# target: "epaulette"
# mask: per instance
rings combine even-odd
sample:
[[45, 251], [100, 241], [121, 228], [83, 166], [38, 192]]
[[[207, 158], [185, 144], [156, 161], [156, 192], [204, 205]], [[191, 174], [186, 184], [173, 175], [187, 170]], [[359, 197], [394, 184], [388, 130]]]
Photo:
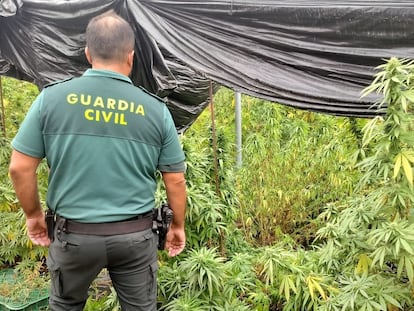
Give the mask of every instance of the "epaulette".
[[45, 88], [58, 84], [68, 81], [73, 79], [75, 77], [72, 77], [62, 80], [55, 81], [50, 83], [43, 86], [43, 88]]
[[166, 103], [166, 100], [153, 93], [152, 93], [141, 86], [136, 86], [147, 94], [155, 98], [164, 103]]

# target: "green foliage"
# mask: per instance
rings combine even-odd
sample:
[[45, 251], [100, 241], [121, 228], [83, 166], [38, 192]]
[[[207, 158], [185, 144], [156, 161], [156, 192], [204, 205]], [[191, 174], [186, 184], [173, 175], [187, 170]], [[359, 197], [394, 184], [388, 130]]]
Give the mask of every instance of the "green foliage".
[[350, 157], [357, 149], [360, 138], [354, 135], [355, 128], [361, 125], [353, 119], [332, 117], [283, 107], [257, 99], [245, 98], [247, 115], [243, 120], [244, 129], [243, 168], [239, 171], [240, 208], [245, 225], [247, 237], [261, 244], [268, 244], [281, 239], [288, 234], [305, 246], [311, 244], [318, 226], [314, 220], [320, 212], [322, 206], [332, 201], [339, 201], [352, 194], [354, 184], [358, 179], [358, 172], [353, 169]]
[[5, 265], [12, 266], [21, 261], [40, 261], [47, 253], [47, 249], [33, 245], [27, 235], [25, 224], [25, 219], [22, 211], [16, 212], [0, 212], [0, 266]]
[[225, 259], [217, 256], [214, 249], [201, 248], [199, 251], [191, 250], [188, 256], [180, 264], [180, 268], [187, 272], [187, 288], [196, 296], [203, 296], [208, 299], [212, 299], [214, 295], [216, 295], [222, 292], [222, 287], [224, 284], [222, 264]]
[[[211, 157], [209, 157], [211, 147], [208, 140], [200, 140], [195, 147], [192, 141], [186, 136], [182, 138], [183, 149], [186, 155], [186, 159], [187, 168], [186, 172], [187, 188], [187, 203], [186, 228], [187, 248], [198, 248], [205, 245], [212, 247], [218, 247], [223, 251], [225, 242], [224, 241], [230, 230], [237, 230], [232, 224], [235, 220], [237, 203], [234, 184], [229, 182], [228, 179], [232, 178], [231, 170], [228, 170], [229, 164], [227, 159], [221, 158], [218, 174], [222, 176], [227, 176], [225, 181], [220, 181], [218, 194], [214, 180], [214, 165]], [[165, 193], [163, 185], [160, 181], [156, 195], [159, 201], [165, 200]]]
[[10, 145], [10, 141], [4, 137], [0, 137], [0, 212], [4, 211], [8, 212], [17, 210], [17, 203], [11, 181], [8, 177], [8, 162], [9, 164], [11, 150]]
[[164, 265], [160, 267], [159, 274], [159, 297], [163, 306], [160, 310], [235, 310], [231, 309], [237, 307], [241, 310], [249, 310], [249, 303], [242, 300], [253, 291], [259, 283], [256, 277], [252, 261], [253, 257], [246, 254], [235, 254], [231, 260], [220, 256], [215, 249], [208, 249], [203, 247], [197, 250], [191, 250], [186, 257], [179, 261], [175, 261], [172, 265]]
[[102, 294], [104, 295], [99, 295], [98, 297], [94, 297], [90, 296], [87, 301], [85, 306], [84, 311], [117, 311], [121, 310], [119, 302], [115, 291], [113, 287], [110, 287], [110, 292], [108, 293], [106, 292]]
[[318, 239], [326, 240], [325, 246], [320, 247], [321, 255], [320, 264], [327, 271], [343, 276], [338, 281], [340, 291], [325, 307], [329, 310], [388, 310], [392, 307], [401, 309], [413, 305], [412, 288], [414, 281], [413, 265], [414, 261], [414, 226], [411, 221], [411, 212], [414, 202], [413, 181], [412, 177], [413, 165], [414, 141], [412, 137], [414, 122], [414, 82], [414, 66], [412, 62], [392, 59], [378, 68], [382, 71], [377, 74], [373, 84], [364, 91], [365, 95], [375, 91], [383, 95], [383, 99], [378, 105], [383, 108], [387, 105], [384, 116], [373, 119], [363, 128], [363, 158], [357, 165], [362, 173], [356, 194], [342, 205], [331, 205], [319, 216], [329, 222], [318, 231]]
[[10, 302], [21, 303], [29, 301], [34, 292], [41, 293], [44, 295], [49, 285], [49, 279], [48, 275], [44, 273], [43, 263], [41, 262], [32, 261], [31, 263], [21, 263], [13, 270], [4, 270], [8, 272], [3, 274], [5, 282], [0, 285], [0, 297], [7, 298]]
[[361, 185], [381, 185], [374, 192], [374, 203], [393, 218], [398, 213], [401, 218], [408, 218], [414, 201], [413, 180], [414, 148], [414, 138], [412, 134], [414, 129], [413, 117], [414, 113], [414, 86], [413, 82], [414, 72], [414, 63], [409, 61], [402, 61], [393, 58], [387, 63], [379, 67], [382, 71], [378, 73], [372, 85], [365, 90], [365, 94], [375, 91], [383, 93], [383, 101], [378, 105], [382, 108], [386, 102], [388, 105], [385, 117], [377, 118], [366, 125], [364, 139], [364, 145], [371, 150], [371, 155], [361, 162], [358, 166], [366, 172], [361, 180]]
[[1, 77], [3, 96], [3, 103], [5, 108], [5, 112], [6, 130], [7, 128], [6, 137], [11, 138], [15, 136], [20, 125], [23, 120], [26, 113], [28, 109], [39, 92], [38, 88], [33, 84], [24, 81], [18, 80], [11, 78]]
[[[232, 92], [223, 88], [215, 94], [216, 127], [218, 151], [220, 194], [229, 189], [228, 185], [235, 185], [235, 191], [227, 191], [227, 198], [233, 198], [230, 206], [237, 206], [237, 226], [243, 229], [244, 240], [262, 245], [267, 245], [284, 239], [288, 234], [303, 245], [309, 245], [312, 241], [319, 225], [315, 220], [323, 205], [332, 201], [339, 201], [351, 194], [359, 176], [359, 172], [353, 168], [351, 157], [361, 143], [361, 129], [365, 121], [351, 118], [337, 118], [294, 109], [246, 96], [242, 100], [243, 167], [239, 170], [234, 170], [235, 162], [235, 149], [233, 143], [235, 139], [234, 124], [234, 97]], [[185, 134], [184, 138], [196, 153], [191, 153], [198, 168], [212, 174], [196, 174], [205, 177], [212, 186], [211, 190], [216, 192], [214, 188], [215, 181], [213, 161], [211, 119], [210, 112], [206, 110]], [[201, 166], [197, 163], [209, 161], [208, 166]], [[191, 172], [187, 180], [193, 180]]]
[[[188, 208], [186, 218], [187, 246], [179, 257], [169, 258], [161, 251], [158, 288], [159, 310], [252, 310], [259, 311], [282, 310], [406, 310], [413, 305], [414, 265], [413, 189], [414, 143], [413, 128], [414, 66], [410, 61], [392, 59], [381, 67], [373, 83], [364, 93], [377, 92], [384, 98], [378, 105], [384, 109], [384, 115], [369, 121], [335, 117], [296, 110], [243, 95], [243, 167], [235, 168], [233, 93], [223, 88], [215, 95], [216, 127], [213, 131], [210, 113], [205, 111], [181, 139], [187, 159]], [[41, 256], [27, 243], [14, 194], [6, 191], [0, 198], [5, 223], [0, 228], [0, 258], [7, 258], [7, 264], [21, 254], [34, 260]], [[119, 310], [116, 295], [113, 290], [107, 297], [88, 300], [87, 310]], [[10, 231], [17, 242], [11, 251], [4, 246], [10, 242]], [[8, 141], [0, 151], [0, 157], [8, 158]], [[157, 201], [163, 200], [165, 194], [159, 182]], [[43, 167], [39, 172], [43, 181], [48, 172]], [[10, 186], [7, 179], [1, 185]], [[217, 139], [211, 139], [214, 131]]]
[[[32, 102], [39, 92], [36, 87], [30, 83], [2, 77], [3, 97], [5, 108], [7, 130], [6, 135], [0, 138], [0, 266], [5, 265], [12, 266], [21, 262], [40, 261], [47, 253], [47, 249], [35, 246], [31, 242], [28, 238], [24, 222], [24, 216], [19, 207], [8, 173], [8, 168], [11, 152], [11, 147], [10, 143]], [[43, 199], [46, 193], [47, 177], [47, 167], [45, 163], [42, 163], [38, 171], [39, 181], [39, 187]]]
[[402, 310], [404, 306], [409, 305], [412, 299], [410, 290], [399, 283], [398, 280], [378, 274], [369, 276], [358, 276], [358, 275], [340, 278], [339, 282], [340, 294], [335, 297], [328, 303], [322, 306], [321, 310], [364, 310], [368, 311], [381, 310], [386, 311], [395, 309], [390, 309], [390, 305]]

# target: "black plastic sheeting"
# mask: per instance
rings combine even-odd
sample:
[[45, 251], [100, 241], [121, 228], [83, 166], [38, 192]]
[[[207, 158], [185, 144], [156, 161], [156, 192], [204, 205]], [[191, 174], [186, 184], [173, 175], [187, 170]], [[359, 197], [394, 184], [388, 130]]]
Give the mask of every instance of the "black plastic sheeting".
[[391, 57], [410, 58], [414, 57], [414, 1], [342, 1], [330, 0], [326, 1], [216, 0], [211, 1], [137, 0], [57, 0], [1, 0], [0, 5], [0, 74], [34, 82], [40, 87], [52, 81], [80, 75], [88, 66], [83, 53], [85, 29], [89, 19], [112, 8], [131, 23], [136, 33], [136, 57], [132, 77], [135, 84], [140, 85], [166, 99], [179, 131], [183, 131], [191, 125], [208, 104], [210, 79], [236, 91], [297, 108], [342, 116], [361, 117], [372, 117], [380, 113], [371, 107], [378, 99], [374, 95], [361, 99], [361, 90], [372, 82], [375, 67]]

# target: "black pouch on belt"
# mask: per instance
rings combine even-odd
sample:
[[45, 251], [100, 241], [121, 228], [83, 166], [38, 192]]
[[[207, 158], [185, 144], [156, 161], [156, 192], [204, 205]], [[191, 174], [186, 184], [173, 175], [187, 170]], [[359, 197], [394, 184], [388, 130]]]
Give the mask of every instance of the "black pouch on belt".
[[173, 212], [169, 205], [163, 202], [162, 206], [153, 210], [153, 231], [158, 234], [159, 240], [158, 245], [158, 249], [160, 250], [164, 250], [166, 242], [166, 236], [169, 230], [172, 220], [173, 216]]
[[45, 220], [47, 227], [48, 236], [50, 240], [50, 242], [53, 242], [54, 238], [54, 230], [56, 221], [55, 220], [55, 216], [54, 212], [50, 209], [48, 209], [45, 214]]

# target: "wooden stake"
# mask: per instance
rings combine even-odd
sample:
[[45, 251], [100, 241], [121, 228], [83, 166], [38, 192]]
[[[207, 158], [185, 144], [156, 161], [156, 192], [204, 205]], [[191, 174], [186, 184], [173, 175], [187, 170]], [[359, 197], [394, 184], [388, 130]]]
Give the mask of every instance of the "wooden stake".
[[210, 107], [211, 116], [212, 132], [213, 146], [214, 165], [215, 175], [216, 193], [219, 197], [220, 195], [219, 174], [218, 166], [217, 145], [217, 141], [215, 123], [214, 103], [213, 100], [213, 84], [211, 80], [210, 81], [210, 86], [209, 91], [210, 103], [209, 107]]
[[3, 98], [2, 80], [2, 76], [0, 76], [0, 96], [1, 114], [1, 128], [5, 138], [6, 136], [6, 123], [5, 118], [6, 118], [5, 114], [5, 110]]
[[[213, 147], [214, 162], [215, 178], [216, 193], [219, 198], [221, 197], [220, 191], [219, 174], [218, 163], [217, 140], [216, 134], [215, 119], [214, 107], [213, 94], [213, 84], [211, 80], [210, 81], [209, 94], [210, 100], [210, 104], [209, 106], [211, 114], [212, 131]], [[224, 234], [221, 230], [220, 233], [220, 251], [222, 256], [225, 257], [225, 238]]]

